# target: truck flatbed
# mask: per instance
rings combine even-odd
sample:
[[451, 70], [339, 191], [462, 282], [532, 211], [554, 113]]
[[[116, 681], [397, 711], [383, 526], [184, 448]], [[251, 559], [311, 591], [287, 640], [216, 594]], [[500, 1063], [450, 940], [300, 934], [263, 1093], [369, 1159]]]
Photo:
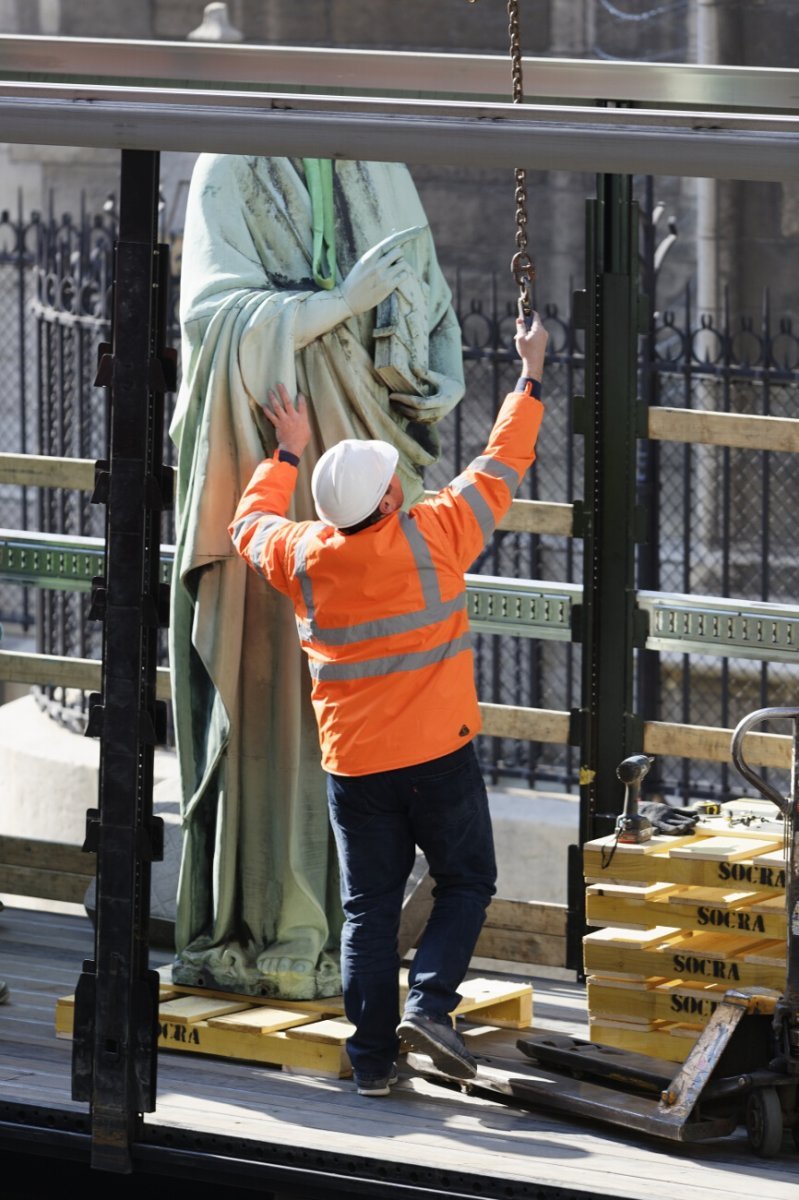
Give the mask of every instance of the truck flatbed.
[[[357, 1097], [350, 1080], [291, 1068], [274, 1068], [226, 1059], [160, 1051], [158, 1061], [157, 1110], [146, 1115], [133, 1152], [134, 1175], [114, 1177], [109, 1183], [120, 1197], [127, 1182], [146, 1189], [154, 1179], [170, 1178], [172, 1197], [183, 1183], [199, 1198], [202, 1186], [260, 1190], [261, 1196], [315, 1200], [338, 1195], [374, 1197], [400, 1196], [537, 1197], [601, 1197], [633, 1200], [748, 1200], [753, 1195], [794, 1200], [799, 1186], [799, 1156], [788, 1138], [781, 1154], [767, 1162], [752, 1155], [743, 1128], [726, 1137], [689, 1146], [668, 1144], [541, 1106], [527, 1106], [478, 1088], [470, 1091], [415, 1072], [404, 1058], [400, 1060], [400, 1081], [387, 1098]], [[0, 1144], [6, 1153], [27, 1163], [26, 1196], [37, 1195], [31, 1180], [53, 1178], [53, 1171], [83, 1170], [91, 1180], [87, 1105], [71, 1100], [71, 1041], [55, 1034], [57, 1001], [74, 987], [84, 959], [92, 956], [94, 937], [89, 917], [17, 907], [11, 898], [0, 915], [0, 976], [9, 984], [10, 1000], [0, 1007]], [[533, 977], [535, 1029], [587, 1037], [584, 986], [569, 980]], [[471, 1025], [468, 1039], [477, 1053], [496, 1063], [525, 1062], [516, 1049], [519, 1031]], [[168, 952], [153, 950], [151, 966], [168, 963]]]

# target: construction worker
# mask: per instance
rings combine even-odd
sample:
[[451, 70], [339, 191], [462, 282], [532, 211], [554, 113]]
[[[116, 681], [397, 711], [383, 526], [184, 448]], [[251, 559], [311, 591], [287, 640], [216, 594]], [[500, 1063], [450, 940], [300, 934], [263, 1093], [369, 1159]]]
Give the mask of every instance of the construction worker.
[[[396, 1059], [401, 1045], [430, 1055], [437, 1068], [460, 1079], [474, 1076], [477, 1067], [451, 1017], [495, 887], [496, 870], [488, 800], [472, 742], [481, 726], [470, 645], [464, 574], [486, 544], [532, 461], [543, 410], [539, 394], [548, 335], [535, 312], [529, 328], [520, 315], [515, 340], [523, 375], [500, 409], [485, 449], [448, 487], [404, 512], [395, 447], [380, 441], [345, 439], [326, 451], [313, 468], [312, 491], [320, 522], [295, 522], [287, 518], [300, 459], [310, 437], [307, 403], [301, 394], [294, 403], [281, 383], [263, 407], [278, 440], [274, 455], [257, 466], [228, 530], [240, 556], [293, 603], [301, 645], [308, 657], [331, 822], [339, 856], [344, 923], [341, 952], [345, 1013], [356, 1029], [346, 1043], [359, 1094], [384, 1096], [397, 1078]], [[418, 845], [435, 883], [432, 911], [409, 970], [409, 989], [399, 1026], [399, 960], [397, 939], [402, 903]]]

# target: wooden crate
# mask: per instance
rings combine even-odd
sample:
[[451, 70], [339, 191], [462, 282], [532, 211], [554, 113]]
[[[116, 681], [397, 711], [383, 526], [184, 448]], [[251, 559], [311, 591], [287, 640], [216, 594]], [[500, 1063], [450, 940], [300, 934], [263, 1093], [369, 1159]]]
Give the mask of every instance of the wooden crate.
[[677, 1062], [682, 1062], [725, 991], [731, 987], [754, 987], [769, 1001], [783, 992], [786, 964], [785, 855], [779, 824], [772, 821], [765, 830], [730, 828], [721, 822], [703, 821], [691, 837], [656, 836], [639, 846], [615, 845], [612, 836], [585, 845], [586, 918], [593, 931], [584, 938], [584, 965], [588, 979], [587, 996], [591, 1040]]

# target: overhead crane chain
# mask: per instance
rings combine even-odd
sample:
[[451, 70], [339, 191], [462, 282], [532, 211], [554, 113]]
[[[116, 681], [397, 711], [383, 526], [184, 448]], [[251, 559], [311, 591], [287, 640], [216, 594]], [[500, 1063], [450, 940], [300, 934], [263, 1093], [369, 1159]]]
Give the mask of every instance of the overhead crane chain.
[[[535, 278], [535, 268], [528, 251], [527, 223], [528, 219], [527, 204], [526, 171], [522, 168], [515, 168], [516, 233], [515, 240], [517, 249], [511, 261], [511, 272], [519, 289], [521, 310], [525, 316], [529, 316], [532, 310], [531, 286]], [[512, 72], [512, 99], [514, 104], [523, 104], [523, 85], [521, 44], [519, 14], [519, 0], [508, 0], [509, 35]]]
[[[524, 316], [529, 317], [532, 310], [531, 288], [535, 278], [535, 267], [529, 254], [527, 228], [528, 219], [527, 202], [526, 171], [522, 168], [515, 168], [515, 178], [516, 232], [515, 236], [516, 252], [513, 256], [510, 264], [512, 276], [519, 289], [519, 307]], [[512, 83], [512, 100], [514, 104], [524, 104], [523, 87], [522, 58], [519, 11], [519, 0], [508, 0], [507, 10], [508, 14]], [[468, 0], [473, 4], [477, 0]]]

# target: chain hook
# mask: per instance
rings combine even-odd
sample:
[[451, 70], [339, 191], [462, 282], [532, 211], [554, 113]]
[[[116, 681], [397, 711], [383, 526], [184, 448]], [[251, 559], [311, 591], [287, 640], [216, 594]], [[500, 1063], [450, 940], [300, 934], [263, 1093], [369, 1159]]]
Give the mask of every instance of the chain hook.
[[519, 289], [519, 299], [518, 304], [520, 314], [526, 318], [530, 317], [533, 308], [532, 301], [532, 284], [535, 278], [535, 267], [526, 251], [517, 251], [511, 261], [511, 272], [514, 280]]

